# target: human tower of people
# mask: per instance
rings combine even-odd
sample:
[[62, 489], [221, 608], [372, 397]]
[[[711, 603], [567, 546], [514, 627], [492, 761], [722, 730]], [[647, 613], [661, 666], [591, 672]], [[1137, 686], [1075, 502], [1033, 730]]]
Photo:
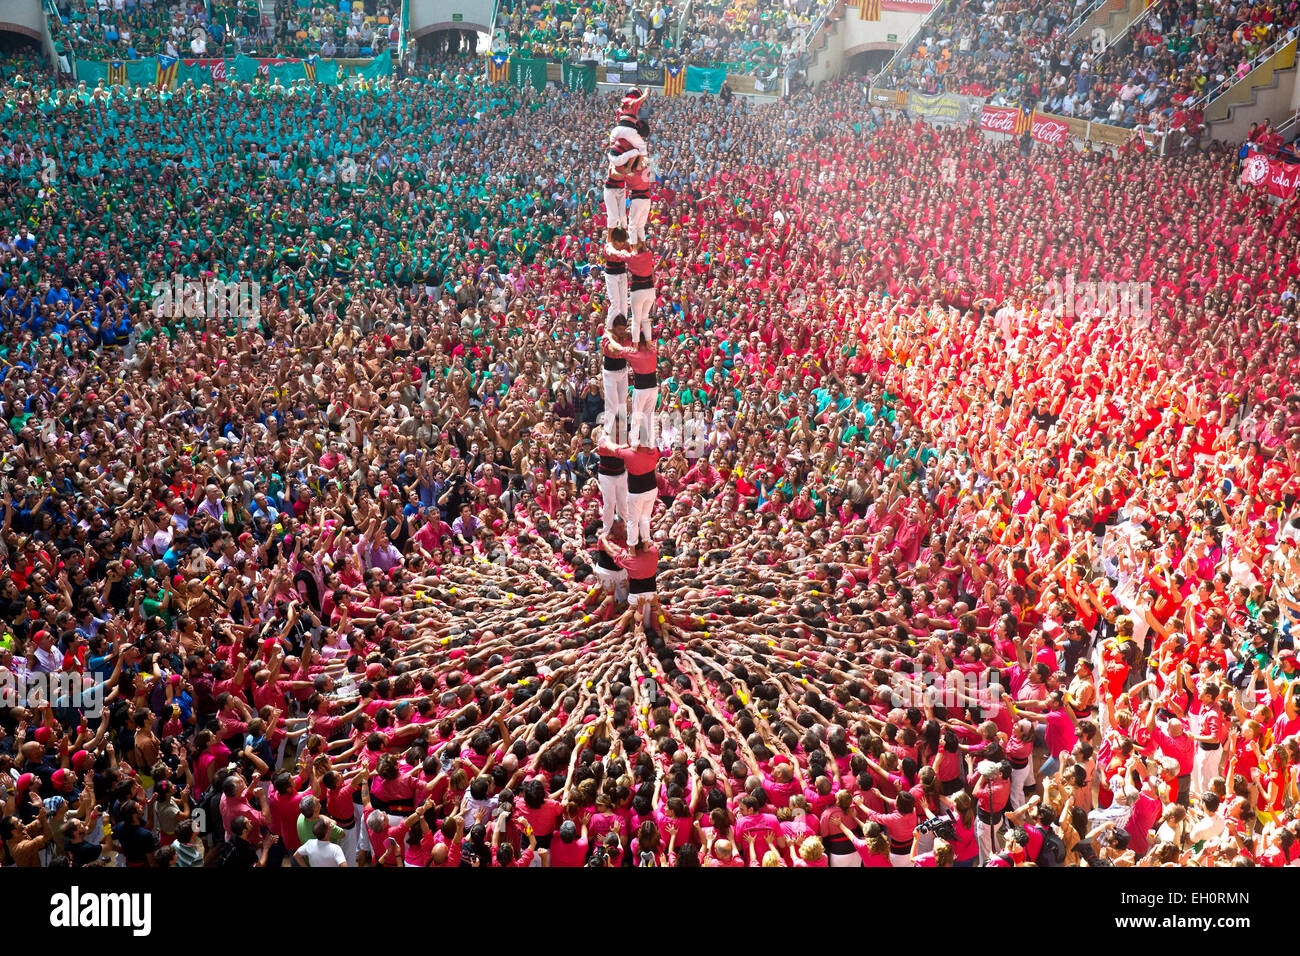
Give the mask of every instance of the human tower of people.
[[656, 431], [656, 408], [658, 399], [657, 354], [651, 318], [655, 300], [654, 256], [647, 233], [651, 202], [651, 171], [645, 138], [649, 133], [649, 123], [638, 115], [649, 93], [634, 88], [623, 97], [609, 139], [609, 168], [602, 192], [606, 215], [605, 284], [609, 303], [601, 345], [604, 408], [603, 426], [596, 442], [602, 511], [601, 529], [596, 556], [596, 573], [605, 588], [647, 617], [653, 608], [659, 553], [651, 534], [651, 519], [658, 496], [658, 463], [661, 457]]

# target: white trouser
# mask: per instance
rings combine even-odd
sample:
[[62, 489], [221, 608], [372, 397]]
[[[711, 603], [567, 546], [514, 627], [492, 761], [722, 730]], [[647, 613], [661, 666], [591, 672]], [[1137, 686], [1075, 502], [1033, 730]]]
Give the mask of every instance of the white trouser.
[[341, 848], [345, 856], [346, 861], [349, 867], [355, 866], [361, 832], [364, 828], [359, 821], [360, 810], [358, 807], [357, 814], [358, 819], [354, 821], [352, 827], [344, 830], [344, 837], [341, 843]]
[[627, 523], [627, 542], [629, 547], [633, 546], [643, 539], [649, 541], [651, 533], [650, 528], [651, 518], [658, 493], [657, 489], [638, 493], [629, 493], [627, 501], [628, 518]]
[[370, 831], [365, 828], [365, 815], [361, 810], [360, 806], [356, 807], [356, 852], [365, 851], [373, 853], [374, 849], [370, 843]]
[[606, 272], [604, 276], [609, 306], [606, 317], [606, 329], [611, 327], [615, 316], [620, 315], [627, 317], [629, 313], [629, 298], [627, 273], [612, 273]]
[[595, 573], [602, 586], [606, 591], [611, 592], [620, 604], [628, 600], [628, 578], [626, 570], [620, 569], [611, 572], [596, 565]]
[[1208, 751], [1202, 749], [1198, 741], [1194, 754], [1191, 786], [1193, 795], [1203, 794], [1210, 789], [1210, 784], [1214, 777], [1219, 775], [1221, 761], [1224, 751], [1221, 745], [1219, 749]]
[[655, 596], [655, 591], [647, 592], [629, 593], [627, 598], [629, 607], [635, 610], [651, 604]]
[[1010, 795], [1011, 805], [1016, 808], [1023, 806], [1026, 801], [1026, 786], [1032, 786], [1031, 778], [1032, 770], [1032, 759], [1022, 768], [1013, 768], [1010, 778], [1011, 788]]
[[976, 823], [976, 833], [981, 865], [987, 862], [1000, 848], [995, 826], [977, 818]]
[[649, 198], [637, 198], [630, 201], [630, 207], [627, 217], [627, 226], [629, 242], [633, 244], [644, 242], [646, 238], [646, 229], [651, 203]]
[[617, 227], [628, 228], [627, 208], [625, 202], [626, 189], [618, 189], [604, 188], [603, 193], [604, 203], [607, 215], [607, 228], [611, 229]]
[[602, 533], [608, 534], [616, 517], [627, 521], [628, 498], [626, 473], [618, 475], [607, 475], [599, 472], [597, 476], [602, 499]]
[[892, 852], [888, 855], [892, 867], [912, 867], [913, 865], [910, 853], [897, 854]]
[[643, 339], [647, 342], [652, 341], [652, 334], [650, 314], [655, 298], [655, 292], [654, 288], [632, 290], [629, 295], [632, 312], [631, 329], [633, 343], [638, 342]]
[[619, 423], [625, 424], [627, 413], [628, 379], [628, 370], [626, 368], [616, 371], [602, 369], [606, 427], [606, 431], [615, 441], [620, 440], [618, 433]]
[[931, 852], [934, 846], [934, 835], [932, 831], [927, 832], [916, 835], [916, 848], [918, 855]]
[[652, 388], [634, 388], [632, 392], [632, 409], [630, 421], [630, 432], [635, 444], [651, 446], [656, 444], [655, 424], [654, 417], [659, 390], [657, 386]]
[[851, 854], [828, 854], [828, 865], [835, 868], [844, 867], [863, 867], [863, 862], [859, 853], [855, 851]]

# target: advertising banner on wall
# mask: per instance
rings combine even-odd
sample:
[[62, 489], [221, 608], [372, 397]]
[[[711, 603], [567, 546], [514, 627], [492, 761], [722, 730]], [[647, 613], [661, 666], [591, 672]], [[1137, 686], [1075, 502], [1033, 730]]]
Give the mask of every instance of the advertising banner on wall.
[[963, 124], [968, 122], [974, 117], [974, 109], [982, 102], [975, 98], [953, 93], [926, 94], [910, 93], [907, 98], [907, 108], [910, 113], [932, 123], [949, 124]]

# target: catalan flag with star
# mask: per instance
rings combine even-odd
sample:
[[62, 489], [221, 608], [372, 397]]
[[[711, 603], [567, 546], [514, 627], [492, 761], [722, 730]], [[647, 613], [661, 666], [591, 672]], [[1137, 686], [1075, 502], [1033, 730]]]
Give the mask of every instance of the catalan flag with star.
[[497, 53], [488, 58], [488, 82], [493, 83], [509, 83], [509, 55]]
[[110, 85], [127, 85], [127, 73], [126, 64], [120, 60], [112, 60], [107, 63], [106, 68], [106, 82]]
[[859, 8], [860, 18], [865, 21], [881, 21], [881, 0], [859, 0]]
[[1015, 135], [1019, 136], [1022, 135], [1030, 129], [1032, 124], [1032, 112], [1028, 111], [1021, 107], [1018, 111], [1014, 127]]
[[666, 65], [665, 70], [663, 88], [663, 95], [671, 97], [680, 96], [684, 90], [686, 75], [686, 65], [674, 66]]
[[157, 90], [174, 90], [177, 84], [179, 71], [179, 58], [158, 54], [157, 59], [156, 86]]
[[316, 70], [318, 54], [312, 54], [302, 62], [305, 78], [312, 83], [316, 83]]

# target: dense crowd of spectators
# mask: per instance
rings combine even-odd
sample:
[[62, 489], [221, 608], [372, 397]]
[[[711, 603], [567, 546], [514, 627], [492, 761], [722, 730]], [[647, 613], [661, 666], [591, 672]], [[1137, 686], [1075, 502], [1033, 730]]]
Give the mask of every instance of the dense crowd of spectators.
[[348, 3], [328, 3], [321, 0], [277, 0], [275, 16], [275, 48], [278, 55], [305, 57], [315, 55], [326, 57], [370, 57], [381, 53], [395, 42], [400, 14], [400, 3]]
[[831, 5], [827, 0], [787, 0], [781, 3], [759, 3], [754, 0], [686, 4], [669, 0], [641, 0], [635, 3], [597, 3], [589, 6], [568, 4], [503, 4], [493, 49], [553, 60], [590, 61], [616, 67], [630, 62], [655, 67], [667, 63], [726, 69], [728, 73], [770, 75], [791, 58], [817, 15]]
[[[1273, 207], [1237, 190], [1223, 153], [1112, 156], [985, 142], [975, 129], [934, 130], [873, 111], [861, 82], [836, 83], [771, 106], [688, 97], [651, 101], [661, 422], [658, 614], [643, 624], [594, 576], [599, 422], [608, 98], [489, 86], [478, 59], [451, 59], [422, 76], [363, 89], [224, 85], [161, 97], [149, 88], [4, 88], [0, 145], [0, 566], [0, 863], [26, 866], [639, 865], [679, 866], [1282, 865], [1299, 857], [1296, 635], [1300, 581], [1300, 347], [1295, 334], [1300, 273], [1296, 200]], [[1060, 298], [1064, 280], [1146, 289], [1143, 296]], [[251, 301], [188, 294], [256, 282]]]
[[1216, 94], [1246, 75], [1262, 53], [1293, 33], [1300, 22], [1300, 3], [1265, 2], [1233, 4], [1211, 0], [1159, 0], [1118, 41], [1081, 30], [1071, 37], [1064, 28], [1087, 8], [1080, 2], [1071, 10], [1056, 5], [997, 2], [962, 4], [949, 0], [949, 7], [937, 15], [884, 82], [926, 92], [949, 91], [987, 97], [994, 105], [1010, 104], [1127, 127], [1150, 124], [1164, 129], [1198, 127], [1200, 107]]
[[959, 92], [982, 96], [1001, 96], [1006, 102], [1034, 104], [1042, 96], [1057, 72], [1079, 49], [1067, 42], [1064, 29], [1088, 8], [1087, 0], [1077, 0], [1072, 6], [1038, 0], [1022, 3], [1006, 0], [968, 3], [957, 0], [942, 0], [942, 9], [935, 12], [909, 48], [896, 61], [887, 81], [899, 84], [898, 88], [932, 92]]
[[400, 5], [383, 0], [277, 0], [273, 15], [265, 15], [259, 0], [218, 0], [209, 6], [202, 2], [170, 2], [155, 0], [59, 0], [59, 20], [51, 24], [61, 41], [70, 45], [76, 58], [96, 60], [135, 59], [161, 54], [185, 58], [232, 57], [238, 54], [269, 57], [370, 57], [387, 49], [395, 38]]
[[627, 16], [627, 6], [619, 0], [596, 0], [586, 3], [543, 3], [527, 0], [503, 0], [498, 7], [496, 30], [493, 40], [493, 51], [553, 61], [568, 61], [634, 58], [637, 51], [634, 42], [623, 31]]

